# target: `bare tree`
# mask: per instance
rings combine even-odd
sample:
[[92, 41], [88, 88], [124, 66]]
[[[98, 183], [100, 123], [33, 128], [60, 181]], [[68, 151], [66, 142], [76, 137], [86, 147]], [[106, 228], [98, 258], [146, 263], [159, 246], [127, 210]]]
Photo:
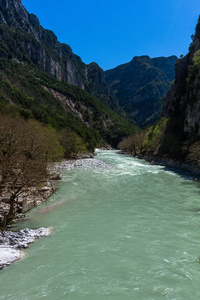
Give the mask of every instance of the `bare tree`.
[[14, 218], [18, 204], [18, 199], [19, 195], [30, 188], [36, 186], [47, 177], [47, 165], [48, 161], [59, 157], [62, 153], [62, 148], [59, 143], [55, 133], [52, 129], [47, 128], [34, 121], [29, 122], [17, 118], [13, 118], [5, 116], [0, 116], [0, 197], [3, 193], [9, 195], [9, 210], [4, 219], [4, 226]]

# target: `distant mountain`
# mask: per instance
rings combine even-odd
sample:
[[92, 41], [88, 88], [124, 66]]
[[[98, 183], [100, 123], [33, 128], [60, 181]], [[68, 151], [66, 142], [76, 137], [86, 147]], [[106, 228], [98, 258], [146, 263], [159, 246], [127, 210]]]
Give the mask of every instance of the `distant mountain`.
[[175, 63], [178, 57], [172, 56], [167, 58], [161, 57], [151, 59], [149, 56], [142, 56], [138, 57], [134, 57], [131, 62], [119, 66], [105, 72], [105, 77], [106, 81], [116, 97], [117, 97], [120, 107], [133, 117], [140, 127], [144, 127], [154, 122], [159, 119], [163, 98], [169, 89], [175, 74]]

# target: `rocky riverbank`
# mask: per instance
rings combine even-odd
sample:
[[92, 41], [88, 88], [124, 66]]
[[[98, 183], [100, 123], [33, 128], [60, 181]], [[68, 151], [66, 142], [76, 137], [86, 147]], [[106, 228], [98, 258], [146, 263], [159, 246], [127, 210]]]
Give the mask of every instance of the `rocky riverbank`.
[[[46, 180], [40, 183], [39, 185], [34, 187], [24, 188], [20, 195], [19, 195], [17, 200], [15, 204], [15, 208], [16, 220], [20, 219], [24, 217], [26, 212], [30, 210], [34, 207], [40, 204], [50, 197], [52, 194], [56, 189], [55, 185], [55, 181], [61, 179], [60, 175], [59, 174], [51, 173]], [[6, 190], [1, 193], [0, 198], [0, 225], [3, 224], [5, 215], [8, 214], [10, 207], [10, 193]]]
[[[1, 269], [24, 257], [24, 253], [22, 249], [27, 248], [29, 244], [33, 242], [40, 237], [49, 236], [53, 230], [50, 228], [40, 228], [35, 230], [26, 228], [16, 232], [12, 231], [4, 231], [0, 233], [0, 269]], [[53, 165], [49, 165], [49, 175], [47, 179], [41, 183], [36, 187], [29, 188], [25, 188], [19, 196], [15, 206], [15, 210], [16, 216], [13, 222], [15, 223], [20, 220], [24, 219], [28, 217], [25, 213], [43, 202], [48, 199], [51, 194], [56, 190], [55, 182], [61, 178], [60, 174], [59, 174], [57, 169]], [[4, 224], [4, 216], [8, 213], [10, 205], [9, 203], [10, 197], [9, 192], [3, 191], [0, 196], [0, 225]]]
[[157, 158], [146, 156], [142, 156], [141, 158], [145, 160], [150, 162], [151, 164], [167, 166], [167, 167], [172, 168], [179, 169], [190, 172], [190, 173], [195, 175], [200, 176], [200, 170], [197, 165], [196, 165], [193, 163], [186, 162], [172, 159], [168, 158]]
[[[53, 229], [49, 228], [42, 228], [34, 230], [26, 228], [16, 232], [10, 231], [5, 231], [0, 234], [0, 269], [1, 269], [20, 259], [25, 255], [22, 249], [27, 248], [29, 244], [33, 242], [38, 238], [50, 235]], [[88, 154], [88, 156], [83, 159], [71, 160], [66, 160], [59, 163], [53, 164], [49, 166], [49, 169], [51, 174], [48, 180], [39, 188], [38, 193], [40, 192], [40, 198], [35, 199], [36, 195], [30, 195], [30, 199], [25, 199], [29, 205], [26, 205], [26, 211], [43, 202], [52, 194], [55, 189], [52, 184], [55, 180], [61, 179], [62, 171], [67, 170], [71, 170], [75, 168], [108, 168], [112, 167], [112, 166], [102, 161], [91, 157], [95, 157]], [[17, 216], [16, 220], [23, 219], [27, 215], [19, 213]]]
[[132, 153], [122, 151], [117, 152], [124, 155], [130, 155], [137, 158], [142, 159], [149, 162], [150, 163], [156, 165], [160, 165], [165, 166], [171, 168], [183, 170], [188, 172], [192, 175], [196, 176], [199, 180], [200, 174], [200, 169], [198, 166], [191, 162], [187, 162], [170, 158], [164, 157], [158, 157], [149, 155], [145, 155], [139, 154], [140, 155], [135, 155]]
[[[15, 207], [15, 211], [16, 217], [13, 221], [15, 222], [26, 217], [25, 213], [29, 211], [36, 206], [37, 206], [45, 201], [54, 193], [57, 188], [56, 181], [60, 180], [61, 178], [62, 169], [70, 170], [78, 166], [80, 166], [85, 163], [80, 163], [86, 159], [90, 159], [97, 155], [96, 153], [84, 153], [79, 155], [76, 159], [70, 160], [65, 160], [60, 163], [53, 163], [48, 166], [48, 172], [49, 174], [45, 181], [41, 182], [38, 186], [26, 188], [23, 189], [21, 193], [16, 200]], [[10, 197], [11, 195], [6, 188], [0, 195], [0, 228], [4, 222], [4, 218], [6, 214], [8, 214], [10, 206]]]
[[0, 233], [0, 269], [1, 269], [20, 259], [24, 257], [24, 253], [22, 249], [28, 248], [28, 245], [33, 242], [37, 239], [41, 237], [49, 236], [52, 232], [52, 228], [40, 228], [35, 230], [26, 228], [18, 231], [17, 232], [7, 231]]

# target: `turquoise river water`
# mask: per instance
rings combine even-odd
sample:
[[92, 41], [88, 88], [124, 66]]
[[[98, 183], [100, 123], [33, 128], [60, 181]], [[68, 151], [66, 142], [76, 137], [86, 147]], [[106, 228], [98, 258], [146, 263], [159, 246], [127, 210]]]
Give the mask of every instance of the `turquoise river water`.
[[17, 228], [37, 228], [51, 225], [54, 229], [51, 236], [39, 239], [26, 250], [26, 258], [0, 271], [0, 299], [13, 300], [30, 300], [39, 299], [58, 300], [62, 299], [73, 300], [85, 299], [90, 300], [122, 300], [131, 299], [152, 300], [156, 299], [185, 300], [195, 300], [200, 299], [200, 265], [197, 260], [200, 255], [200, 193], [199, 184], [186, 178], [186, 174], [167, 169], [161, 166], [154, 166], [132, 157], [119, 155], [114, 151], [99, 151], [96, 158], [106, 163], [95, 164], [92, 163], [85, 167], [81, 166], [69, 171], [63, 171], [63, 178], [58, 191], [49, 199], [48, 204], [44, 204], [30, 213], [30, 219], [19, 224]]

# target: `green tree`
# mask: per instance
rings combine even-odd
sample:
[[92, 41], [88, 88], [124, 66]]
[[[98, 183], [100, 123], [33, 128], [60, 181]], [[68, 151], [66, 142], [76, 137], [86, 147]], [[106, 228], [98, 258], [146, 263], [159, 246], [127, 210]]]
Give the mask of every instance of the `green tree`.
[[64, 149], [64, 157], [67, 158], [75, 158], [78, 153], [82, 153], [87, 152], [84, 142], [80, 136], [79, 136], [73, 131], [69, 128], [66, 128], [60, 132], [59, 137], [60, 143]]

